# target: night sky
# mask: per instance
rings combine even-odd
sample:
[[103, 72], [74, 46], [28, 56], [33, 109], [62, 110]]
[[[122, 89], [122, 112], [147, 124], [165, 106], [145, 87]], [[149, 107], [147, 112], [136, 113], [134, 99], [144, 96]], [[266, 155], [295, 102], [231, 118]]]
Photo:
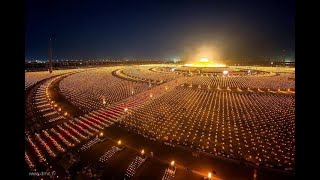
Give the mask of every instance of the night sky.
[[25, 59], [37, 59], [48, 60], [48, 52], [49, 38], [52, 34], [56, 39], [54, 43], [54, 59], [102, 59], [111, 58], [146, 59], [163, 58], [167, 59], [191, 57], [200, 47], [206, 47], [213, 50], [219, 59], [237, 60], [250, 59], [273, 60], [282, 57], [294, 59], [295, 36], [294, 32], [295, 26], [295, 2], [283, 0], [279, 1], [272, 0], [250, 1], [237, 0], [205, 1], [201, 0], [185, 1], [157, 1], [153, 0], [147, 1], [136, 0], [128, 1], [117, 0], [109, 1], [79, 0], [75, 1], [69, 0], [51, 0], [39, 1], [27, 0], [25, 14]]

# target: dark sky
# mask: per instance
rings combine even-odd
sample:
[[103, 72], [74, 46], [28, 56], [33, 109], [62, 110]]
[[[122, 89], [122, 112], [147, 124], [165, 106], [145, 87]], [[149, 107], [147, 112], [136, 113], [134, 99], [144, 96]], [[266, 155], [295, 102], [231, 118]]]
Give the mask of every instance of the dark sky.
[[295, 24], [295, 10], [294, 1], [280, 0], [281, 1], [271, 0], [249, 1], [236, 0], [206, 1], [202, 0], [184, 1], [158, 1], [152, 0], [148, 1], [136, 0], [129, 1], [117, 0], [111, 1], [79, 0], [75, 1], [69, 0], [48, 0], [43, 1], [26, 0], [25, 33], [25, 58], [48, 60], [48, 45], [50, 35], [54, 34], [56, 39], [54, 43], [54, 59], [76, 59], [81, 58], [85, 59], [108, 58], [181, 58], [189, 55], [198, 48], [204, 46], [213, 48], [221, 59], [274, 59], [284, 55], [288, 58], [294, 58], [295, 36], [294, 32]]

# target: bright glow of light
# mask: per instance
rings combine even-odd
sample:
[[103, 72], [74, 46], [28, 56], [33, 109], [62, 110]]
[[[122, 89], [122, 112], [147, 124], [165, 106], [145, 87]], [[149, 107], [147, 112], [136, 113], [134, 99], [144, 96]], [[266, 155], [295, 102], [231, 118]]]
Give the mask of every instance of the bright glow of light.
[[144, 148], [141, 152], [142, 156], [144, 153]]
[[209, 62], [194, 62], [196, 63], [188, 64], [184, 64], [184, 66], [191, 67], [226, 67], [226, 65], [224, 64], [216, 64]]
[[176, 161], [172, 161], [171, 164], [171, 166], [174, 166], [175, 162]]
[[227, 75], [229, 72], [230, 71], [224, 70], [223, 73], [223, 75]]
[[208, 178], [212, 178], [210, 177], [212, 176], [210, 172], [208, 174]]
[[118, 143], [118, 145], [121, 145], [121, 140], [119, 140]]
[[208, 62], [210, 60], [206, 57], [202, 57], [200, 60], [200, 62]]
[[102, 137], [103, 136], [103, 132], [100, 132], [100, 136]]
[[178, 60], [180, 59], [175, 58], [173, 60], [175, 63], [181, 60]]
[[127, 112], [128, 110], [129, 109], [125, 108], [124, 111]]

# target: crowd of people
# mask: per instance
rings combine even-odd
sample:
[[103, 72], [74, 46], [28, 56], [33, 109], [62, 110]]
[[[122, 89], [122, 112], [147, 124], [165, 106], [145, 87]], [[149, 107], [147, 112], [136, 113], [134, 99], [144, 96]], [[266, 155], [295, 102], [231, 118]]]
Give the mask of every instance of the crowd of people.
[[252, 88], [269, 89], [276, 90], [280, 89], [284, 90], [291, 89], [295, 89], [295, 81], [291, 81], [288, 79], [291, 75], [283, 74], [282, 75], [278, 75], [270, 76], [266, 75], [246, 76], [208, 76], [210, 77], [202, 76], [197, 76], [189, 77], [186, 83], [197, 85], [204, 85], [214, 87], [218, 87], [243, 88]]
[[25, 160], [27, 164], [30, 169], [34, 169], [35, 166], [33, 162], [31, 161], [29, 156], [25, 150]]
[[277, 73], [293, 73], [295, 72], [295, 68], [293, 67], [285, 67], [281, 66], [277, 67], [258, 66], [230, 66], [231, 68], [244, 69], [249, 69], [261, 71]]
[[[121, 110], [123, 113], [123, 107], [119, 107], [107, 108], [105, 109], [103, 108], [79, 118], [71, 119], [61, 124], [57, 124], [56, 126], [49, 129], [43, 130], [27, 137], [26, 152], [28, 155], [26, 155], [26, 162], [28, 163], [33, 162], [32, 164], [36, 164], [34, 162], [46, 162], [46, 158], [52, 159], [59, 155], [64, 153], [68, 149], [69, 149], [82, 142], [98, 134], [100, 130], [113, 124], [121, 115]], [[89, 141], [89, 146], [88, 144], [83, 146], [82, 150], [89, 148], [93, 145], [92, 141]], [[29, 155], [31, 153], [33, 157]]]
[[115, 146], [113, 146], [113, 147], [102, 155], [99, 159], [100, 162], [105, 162], [109, 160], [113, 155], [119, 151], [120, 151], [120, 148], [119, 148]]
[[295, 141], [294, 137], [295, 127], [295, 115], [294, 111], [295, 103], [295, 99], [293, 96], [266, 94], [243, 94], [230, 92], [208, 91], [180, 87], [158, 98], [154, 99], [147, 104], [136, 110], [122, 121], [127, 127], [135, 129], [138, 133], [150, 138], [166, 142], [172, 144], [176, 144], [188, 147], [195, 150], [202, 151], [216, 155], [234, 159], [244, 159], [255, 164], [273, 167], [284, 168], [294, 168], [294, 163]]
[[71, 70], [55, 70], [51, 73], [48, 72], [50, 71], [46, 71], [30, 72], [25, 72], [25, 90], [32, 86], [33, 85], [40, 81], [51, 77], [68, 73], [74, 72], [81, 71], [80, 69], [73, 69]]
[[43, 123], [50, 123], [55, 122], [59, 120], [66, 120], [61, 110], [61, 108], [59, 112], [59, 108], [55, 102], [50, 100], [48, 89], [48, 86], [58, 77], [51, 79], [46, 81], [42, 84], [38, 88], [35, 93], [34, 99], [32, 103], [36, 110], [36, 114]]
[[152, 66], [140, 66], [138, 67], [127, 68], [123, 69], [123, 73], [124, 73], [131, 76], [140, 78], [141, 79], [149, 79], [153, 81], [161, 81], [165, 82], [170, 81], [176, 78], [171, 74], [161, 73], [163, 72], [152, 71], [150, 70]]
[[84, 151], [88, 149], [100, 141], [99, 140], [98, 138], [95, 138], [91, 140], [87, 143], [83, 145], [80, 149], [82, 151]]
[[125, 177], [130, 178], [134, 176], [136, 172], [137, 169], [145, 162], [146, 158], [147, 157], [136, 156], [134, 160], [131, 162], [126, 171], [125, 176]]
[[176, 170], [176, 168], [177, 167], [173, 166], [170, 165], [165, 171], [164, 176], [163, 174], [162, 180], [170, 180], [174, 179]]
[[[186, 77], [179, 75], [171, 69], [166, 67], [167, 72], [153, 70], [147, 67], [123, 68], [123, 72], [131, 76], [165, 82], [164, 84], [150, 86], [146, 83], [118, 78], [111, 74], [120, 67], [107, 67], [80, 72], [64, 78], [59, 85], [62, 94], [74, 105], [88, 114], [75, 118], [64, 116], [55, 103], [48, 98], [47, 87], [51, 81], [46, 82], [37, 89], [33, 104], [42, 118], [47, 122], [53, 122], [63, 119], [63, 122], [51, 128], [27, 136], [25, 159], [30, 168], [34, 168], [38, 162], [42, 163], [53, 158], [78, 144], [93, 137], [103, 129], [121, 119], [121, 123], [127, 128], [152, 140], [157, 140], [170, 145], [184, 146], [193, 150], [227, 158], [250, 162], [257, 165], [288, 170], [293, 170], [295, 166], [295, 96], [265, 93], [245, 93], [189, 88], [181, 85], [187, 83], [198, 86], [203, 85], [210, 87], [286, 89], [294, 89], [294, 81], [288, 81], [288, 74], [283, 74], [272, 76], [267, 75], [247, 76], [209, 76], [198, 76]], [[132, 177], [145, 159], [139, 156], [129, 165], [125, 177]], [[100, 158], [102, 162], [107, 161], [117, 150], [113, 148]], [[85, 150], [95, 144], [95, 139], [81, 149]], [[173, 174], [166, 171], [165, 179], [170, 179]], [[38, 82], [29, 76], [30, 82]]]
[[62, 80], [59, 87], [62, 93], [70, 102], [76, 106], [80, 107], [83, 111], [88, 112], [95, 110], [118, 101], [126, 98], [133, 95], [144, 91], [148, 89], [148, 84], [131, 81], [124, 80], [116, 77], [112, 75], [112, 71], [116, 70], [118, 67], [108, 67], [106, 68], [102, 68], [90, 71], [81, 72], [68, 77]]

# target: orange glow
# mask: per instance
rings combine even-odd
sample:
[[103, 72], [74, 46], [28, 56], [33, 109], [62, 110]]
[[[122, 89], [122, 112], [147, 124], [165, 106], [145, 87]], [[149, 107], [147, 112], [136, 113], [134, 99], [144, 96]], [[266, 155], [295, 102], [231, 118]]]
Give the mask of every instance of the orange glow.
[[176, 161], [172, 161], [171, 164], [171, 166], [174, 166], [175, 162]]

